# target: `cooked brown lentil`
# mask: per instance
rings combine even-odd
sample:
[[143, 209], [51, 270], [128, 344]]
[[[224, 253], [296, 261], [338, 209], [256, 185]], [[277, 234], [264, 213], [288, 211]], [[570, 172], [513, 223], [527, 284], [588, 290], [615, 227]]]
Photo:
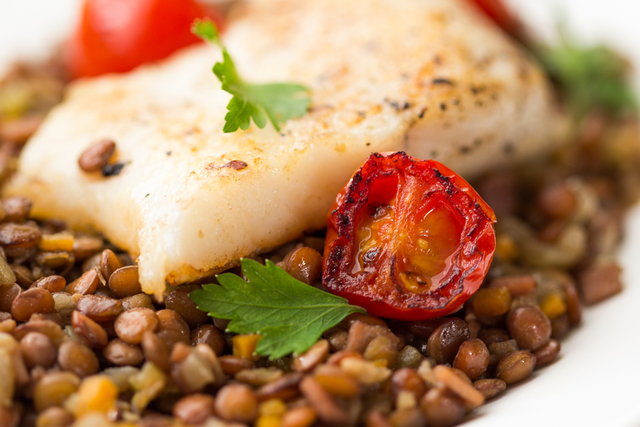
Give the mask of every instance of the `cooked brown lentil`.
[[103, 139], [89, 146], [80, 156], [78, 160], [78, 164], [81, 169], [86, 172], [98, 172], [106, 165], [115, 152], [116, 146], [115, 142], [107, 139]]
[[74, 333], [87, 345], [92, 348], [100, 349], [106, 346], [108, 342], [108, 336], [104, 328], [97, 323], [78, 311], [73, 311], [71, 318], [71, 323]]
[[[14, 379], [10, 386], [0, 390], [0, 399], [13, 405], [0, 404], [2, 422], [66, 427], [81, 418], [83, 423], [133, 422], [143, 426], [175, 425], [175, 418], [186, 424], [201, 425], [211, 418], [233, 422], [254, 423], [259, 426], [304, 427], [335, 424], [364, 425], [375, 427], [449, 426], [462, 421], [471, 408], [504, 392], [509, 384], [528, 378], [534, 370], [557, 360], [561, 347], [558, 339], [581, 321], [582, 301], [594, 303], [621, 290], [618, 266], [609, 259], [621, 234], [621, 211], [627, 202], [638, 197], [638, 190], [627, 182], [640, 182], [640, 158], [624, 158], [624, 167], [591, 158], [594, 145], [584, 150], [568, 149], [560, 156], [565, 163], [561, 168], [552, 163], [492, 173], [478, 181], [477, 187], [499, 216], [495, 262], [482, 288], [462, 310], [448, 317], [416, 322], [391, 322], [358, 313], [348, 317], [303, 354], [272, 361], [254, 354], [258, 336], [227, 334], [228, 320], [214, 319], [197, 310], [187, 293], [201, 287], [195, 284], [168, 290], [163, 302], [141, 293], [136, 264], [101, 237], [68, 230], [60, 221], [34, 222], [29, 217], [31, 201], [22, 197], [0, 198], [0, 372], [11, 366]], [[304, 283], [317, 283], [321, 269], [322, 237], [312, 236], [265, 255]], [[19, 146], [42, 118], [41, 112], [22, 122], [0, 118], [0, 154], [19, 152]], [[570, 247], [571, 256], [550, 257], [568, 231], [588, 234], [589, 247]], [[100, 170], [114, 152], [101, 151], [88, 162], [91, 170]], [[595, 197], [596, 211], [585, 209], [584, 196]], [[108, 416], [82, 415], [96, 408], [108, 412]], [[585, 173], [582, 165], [587, 161], [601, 165]], [[0, 178], [11, 168], [0, 161]], [[602, 139], [601, 150], [612, 149]]]
[[98, 271], [95, 267], [83, 273], [78, 279], [77, 279], [68, 285], [66, 292], [72, 294], [89, 295], [93, 294], [97, 291], [100, 280]]
[[43, 288], [32, 288], [23, 292], [16, 296], [11, 305], [11, 314], [16, 321], [27, 321], [35, 313], [51, 313], [55, 312], [55, 302], [50, 292]]
[[115, 366], [139, 366], [145, 359], [142, 349], [136, 345], [129, 344], [119, 339], [113, 339], [103, 348], [102, 353], [103, 357], [110, 363]]
[[507, 384], [511, 384], [520, 381], [529, 377], [536, 365], [536, 357], [528, 351], [521, 350], [510, 353], [501, 359], [496, 368], [496, 377], [502, 380]]
[[45, 289], [52, 293], [61, 291], [65, 288], [66, 284], [66, 278], [56, 275], [52, 275], [50, 276], [46, 276], [39, 279], [34, 282], [30, 287], [37, 287]]
[[142, 292], [138, 277], [138, 266], [125, 266], [114, 271], [109, 278], [108, 285], [109, 289], [117, 296], [121, 298], [138, 294]]
[[216, 396], [215, 407], [216, 413], [223, 419], [228, 421], [243, 422], [253, 422], [257, 416], [258, 402], [251, 387], [241, 384], [229, 384], [220, 389]]
[[198, 344], [205, 344], [211, 347], [215, 354], [218, 356], [222, 355], [225, 345], [223, 336], [221, 331], [213, 325], [209, 324], [197, 326], [191, 333], [191, 344], [194, 346]]

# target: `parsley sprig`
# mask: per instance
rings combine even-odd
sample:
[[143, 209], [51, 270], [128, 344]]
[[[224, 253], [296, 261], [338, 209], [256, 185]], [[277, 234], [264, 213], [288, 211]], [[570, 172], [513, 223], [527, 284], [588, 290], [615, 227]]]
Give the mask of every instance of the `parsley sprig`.
[[237, 333], [257, 333], [262, 336], [256, 347], [256, 354], [278, 358], [293, 352], [298, 354], [306, 350], [317, 341], [324, 331], [336, 325], [348, 315], [357, 312], [366, 313], [364, 309], [351, 305], [344, 299], [298, 281], [284, 270], [267, 260], [265, 266], [254, 260], [244, 259], [241, 262], [246, 281], [234, 274], [226, 273], [216, 276], [220, 285], [210, 284], [191, 293], [190, 297], [197, 305], [199, 309], [207, 312], [213, 317], [231, 320], [226, 330]]
[[566, 100], [567, 104], [576, 118], [581, 118], [593, 110], [600, 110], [615, 116], [638, 112], [638, 101], [630, 82], [631, 72], [631, 66], [620, 54], [605, 46], [586, 46], [582, 45], [571, 38], [563, 25], [559, 27], [560, 41], [557, 45], [534, 48], [534, 52], [551, 78], [557, 82]]
[[222, 49], [223, 61], [214, 64], [213, 71], [222, 84], [222, 90], [234, 95], [228, 105], [223, 132], [231, 133], [240, 129], [245, 130], [249, 127], [251, 119], [260, 129], [264, 128], [268, 119], [277, 131], [280, 131], [280, 125], [290, 119], [302, 116], [307, 112], [311, 103], [310, 89], [303, 85], [286, 83], [252, 84], [245, 81], [240, 77], [232, 59], [222, 42], [215, 24], [209, 19], [195, 21], [192, 27], [192, 32], [204, 40], [217, 44]]

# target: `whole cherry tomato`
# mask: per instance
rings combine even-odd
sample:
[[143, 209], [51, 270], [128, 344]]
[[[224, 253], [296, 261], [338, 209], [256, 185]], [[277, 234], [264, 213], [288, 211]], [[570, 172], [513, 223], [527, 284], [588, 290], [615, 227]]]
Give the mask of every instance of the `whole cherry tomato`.
[[402, 152], [392, 153], [372, 154], [339, 194], [328, 216], [328, 228], [324, 251], [323, 284], [333, 293], [346, 298], [352, 303], [363, 307], [371, 314], [383, 317], [404, 320], [421, 320], [445, 315], [454, 312], [478, 289], [489, 268], [495, 248], [494, 213], [464, 179], [437, 161], [415, 159]]
[[520, 22], [515, 15], [512, 14], [505, 6], [502, 0], [468, 0], [475, 4], [490, 18], [506, 32], [517, 38], [522, 37], [522, 27]]
[[83, 6], [79, 25], [68, 45], [67, 56], [69, 69], [72, 77], [88, 77], [113, 72], [127, 72], [143, 63], [162, 59], [181, 48], [199, 41], [190, 31], [194, 19], [210, 16], [220, 28], [221, 19], [215, 11], [204, 8], [194, 0], [87, 0]]

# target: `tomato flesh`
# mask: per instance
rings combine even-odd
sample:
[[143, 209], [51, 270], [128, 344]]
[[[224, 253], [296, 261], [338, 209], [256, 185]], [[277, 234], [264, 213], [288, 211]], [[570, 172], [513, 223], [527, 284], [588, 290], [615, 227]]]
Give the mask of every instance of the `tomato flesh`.
[[200, 41], [190, 32], [191, 25], [196, 18], [211, 17], [219, 27], [222, 22], [215, 10], [206, 9], [194, 0], [87, 0], [83, 5], [80, 22], [72, 38], [67, 45], [67, 64], [72, 77], [87, 77], [116, 72], [127, 72], [144, 63], [163, 59], [178, 49]]
[[448, 314], [458, 309], [479, 287], [488, 269], [495, 249], [494, 213], [472, 188], [459, 176], [438, 162], [417, 160], [400, 152], [387, 154], [373, 154], [339, 194], [328, 218], [328, 229], [325, 243], [323, 284], [331, 291], [366, 309], [371, 314], [383, 317], [407, 320], [427, 319]]
[[479, 9], [505, 31], [518, 39], [522, 37], [522, 25], [518, 19], [507, 9], [502, 0], [469, 0], [470, 2], [475, 4]]

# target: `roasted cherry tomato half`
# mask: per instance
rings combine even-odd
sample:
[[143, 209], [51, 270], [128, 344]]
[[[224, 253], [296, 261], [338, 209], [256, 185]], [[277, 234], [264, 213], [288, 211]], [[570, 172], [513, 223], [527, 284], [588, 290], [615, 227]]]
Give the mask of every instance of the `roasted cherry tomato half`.
[[490, 18], [500, 27], [506, 32], [517, 38], [521, 38], [522, 34], [522, 27], [521, 23], [516, 16], [511, 13], [504, 4], [502, 0], [468, 0], [475, 4]]
[[415, 159], [402, 152], [392, 153], [372, 154], [339, 194], [328, 216], [328, 227], [324, 250], [323, 283], [331, 292], [346, 298], [353, 304], [362, 306], [372, 315], [403, 320], [421, 320], [445, 315], [456, 311], [480, 286], [490, 265], [495, 248], [494, 213], [467, 182], [454, 172], [436, 161]]
[[146, 62], [155, 61], [166, 57], [181, 48], [199, 41], [190, 31], [194, 19], [209, 16], [220, 26], [221, 22], [220, 15], [213, 10], [206, 9], [194, 0], [87, 0], [83, 6], [80, 22], [72, 38], [68, 43], [67, 56], [69, 70], [72, 77], [88, 77], [113, 72], [126, 72]]

